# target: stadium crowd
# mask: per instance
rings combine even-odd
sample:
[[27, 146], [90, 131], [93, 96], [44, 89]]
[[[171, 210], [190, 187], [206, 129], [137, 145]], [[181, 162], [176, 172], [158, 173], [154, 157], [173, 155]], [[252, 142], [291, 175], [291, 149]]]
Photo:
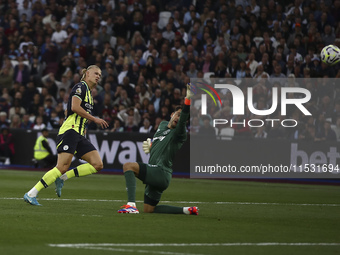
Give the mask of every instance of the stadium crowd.
[[[92, 91], [95, 102], [93, 114], [105, 119], [110, 125], [108, 132], [155, 132], [160, 122], [168, 119], [175, 106], [183, 103], [186, 84], [193, 78], [202, 78], [209, 73], [212, 77], [241, 79], [241, 83], [236, 83], [242, 90], [248, 83], [243, 80], [252, 79], [256, 84], [253, 88], [257, 110], [270, 108], [272, 87], [288, 86], [280, 83], [280, 78], [316, 78], [311, 83], [293, 83], [311, 90], [312, 98], [307, 107], [314, 115], [305, 117], [298, 111], [291, 111], [287, 117], [298, 120], [298, 126], [292, 130], [278, 126], [252, 129], [248, 127], [235, 127], [235, 136], [262, 138], [285, 138], [311, 140], [340, 140], [340, 86], [324, 78], [340, 78], [340, 65], [328, 66], [319, 60], [320, 49], [329, 44], [340, 45], [340, 0], [277, 0], [262, 1], [252, 0], [208, 0], [204, 1], [176, 0], [169, 1], [153, 0], [9, 0], [0, 2], [0, 94], [0, 127], [31, 129], [58, 129], [62, 123], [70, 89], [80, 80], [80, 70], [94, 64], [102, 68], [102, 84]], [[211, 131], [211, 118], [215, 115], [225, 119], [251, 118], [251, 115], [233, 116], [231, 94], [222, 95], [223, 107], [210, 114], [210, 118], [201, 118], [199, 109], [194, 106], [191, 115], [193, 125], [187, 129], [193, 134]], [[91, 122], [88, 127], [91, 131], [99, 128]], [[271, 117], [280, 118], [279, 109]]]

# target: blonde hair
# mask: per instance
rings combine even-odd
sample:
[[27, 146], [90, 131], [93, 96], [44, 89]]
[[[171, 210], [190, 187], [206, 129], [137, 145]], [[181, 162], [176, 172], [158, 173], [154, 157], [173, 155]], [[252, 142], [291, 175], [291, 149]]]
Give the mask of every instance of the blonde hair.
[[91, 65], [86, 68], [82, 69], [82, 76], [80, 80], [82, 81], [85, 80], [86, 76], [86, 72], [91, 69], [94, 68], [101, 69], [96, 65]]

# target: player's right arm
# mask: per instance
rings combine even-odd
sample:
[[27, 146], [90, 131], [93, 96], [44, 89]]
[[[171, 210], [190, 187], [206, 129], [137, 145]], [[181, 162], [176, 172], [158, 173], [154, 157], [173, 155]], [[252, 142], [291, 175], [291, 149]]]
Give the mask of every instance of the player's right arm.
[[107, 122], [104, 120], [93, 116], [84, 110], [81, 106], [81, 102], [82, 102], [80, 98], [76, 96], [73, 96], [72, 99], [72, 103], [71, 110], [75, 113], [81, 117], [86, 118], [87, 120], [95, 122], [95, 123], [100, 125], [102, 128], [106, 128], [109, 126]]

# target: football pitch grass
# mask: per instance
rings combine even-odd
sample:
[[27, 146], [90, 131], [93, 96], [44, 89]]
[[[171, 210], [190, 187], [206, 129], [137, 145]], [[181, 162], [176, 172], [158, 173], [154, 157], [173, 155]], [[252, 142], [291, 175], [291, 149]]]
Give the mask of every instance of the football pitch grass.
[[[98, 174], [81, 178], [76, 178], [66, 181], [60, 199], [55, 195], [54, 186], [40, 192], [38, 200], [43, 206], [32, 206], [24, 202], [22, 197], [42, 176], [44, 172], [5, 170], [0, 170], [0, 254], [23, 254], [27, 255], [52, 254], [72, 255], [83, 254], [165, 254], [169, 255], [192, 254], [340, 254], [340, 186], [307, 185], [215, 180], [173, 179], [168, 190], [163, 195], [163, 204], [182, 206], [199, 206], [199, 216], [185, 215], [151, 214], [118, 214], [117, 210], [125, 203], [126, 196], [124, 176], [120, 175], [104, 175]], [[142, 211], [143, 185], [137, 180], [137, 205]]]

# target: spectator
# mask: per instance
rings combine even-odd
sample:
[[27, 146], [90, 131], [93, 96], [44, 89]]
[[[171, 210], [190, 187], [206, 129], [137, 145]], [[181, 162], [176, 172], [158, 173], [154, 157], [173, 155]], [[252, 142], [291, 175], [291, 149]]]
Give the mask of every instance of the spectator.
[[331, 129], [331, 122], [330, 120], [326, 120], [324, 123], [323, 128], [316, 134], [315, 141], [336, 141], [337, 139], [336, 133]]
[[162, 118], [158, 117], [155, 119], [155, 124], [152, 130], [151, 129], [151, 133], [153, 133], [157, 132], [159, 125], [162, 121]]
[[270, 79], [269, 80], [272, 84], [276, 82], [279, 82], [281, 85], [282, 86], [284, 85], [286, 76], [281, 72], [282, 68], [281, 65], [277, 64], [274, 68], [274, 71], [272, 75], [270, 75]]
[[125, 89], [121, 89], [119, 93], [119, 95], [115, 100], [113, 103], [115, 106], [115, 104], [122, 105], [126, 107], [132, 106], [131, 105], [131, 101], [129, 97], [128, 99], [128, 95], [126, 90]]
[[167, 122], [170, 118], [169, 109], [169, 107], [164, 104], [165, 105], [162, 105], [161, 109], [158, 115], [157, 114], [157, 118], [160, 118], [162, 120], [167, 120]]
[[198, 69], [197, 71], [196, 66], [197, 65], [193, 62], [191, 62], [189, 68], [189, 69], [186, 73], [186, 75], [190, 78], [197, 78]]
[[251, 72], [251, 76], [254, 77], [256, 69], [259, 64], [255, 59], [255, 57], [254, 53], [250, 53], [248, 56], [248, 60], [246, 62], [246, 66], [250, 68]]
[[15, 98], [12, 106], [9, 110], [9, 119], [12, 119], [12, 116], [16, 114], [20, 115], [18, 116], [23, 116], [26, 112], [25, 108], [21, 106], [21, 100], [18, 98], [16, 98], [16, 100]]
[[163, 57], [162, 55], [162, 59], [160, 64], [158, 65], [161, 67], [161, 71], [164, 73], [165, 73], [173, 68], [172, 67], [172, 66], [170, 62], [168, 62], [168, 58], [165, 54]]
[[[139, 65], [137, 63], [133, 63], [132, 66], [131, 70], [130, 68], [126, 75], [129, 79], [129, 82], [134, 85], [136, 85], [139, 77], [140, 73]], [[123, 82], [124, 84], [124, 80], [123, 78]]]
[[246, 77], [246, 65], [245, 61], [241, 60], [243, 61], [240, 61], [239, 67], [236, 73], [236, 78], [239, 79]]
[[155, 91], [155, 92], [151, 99], [151, 102], [154, 106], [155, 112], [157, 113], [159, 112], [162, 98], [161, 97], [161, 89], [157, 88]]
[[204, 116], [202, 117], [203, 121], [203, 125], [199, 128], [198, 134], [201, 136], [206, 137], [216, 137], [216, 133], [215, 128], [211, 126], [210, 122], [210, 118], [208, 116]]
[[21, 83], [22, 85], [26, 85], [29, 81], [30, 77], [29, 73], [29, 69], [27, 65], [23, 64], [25, 63], [21, 61], [15, 66], [14, 70], [14, 74], [13, 75], [14, 81]]
[[214, 71], [215, 66], [213, 62], [212, 61], [212, 55], [209, 53], [208, 52], [205, 56], [205, 58], [201, 65], [202, 67], [202, 69], [203, 73], [212, 72]]
[[334, 131], [336, 135], [337, 141], [340, 141], [340, 116], [338, 119], [337, 117], [336, 124], [337, 125], [332, 126], [332, 130]]
[[194, 116], [191, 121], [190, 130], [190, 135], [197, 135], [199, 132], [201, 126], [199, 124], [199, 118], [196, 116]]
[[334, 44], [335, 38], [336, 38], [331, 26], [332, 25], [327, 24], [324, 28], [324, 33], [322, 35], [322, 39], [325, 44], [325, 45]]
[[53, 109], [50, 114], [50, 118], [49, 118], [47, 126], [49, 130], [54, 129], [58, 129], [60, 128], [63, 121], [62, 121], [58, 115], [58, 112], [54, 109]]
[[150, 133], [152, 129], [152, 125], [150, 124], [150, 120], [148, 118], [144, 118], [143, 122], [143, 126], [140, 127], [139, 132], [140, 133]]
[[[235, 115], [233, 118], [233, 124], [232, 126], [235, 130], [235, 137], [251, 137], [252, 135], [251, 129], [250, 128], [248, 124], [248, 118], [245, 118], [245, 116], [239, 115]], [[242, 122], [244, 119], [244, 124], [243, 126]], [[238, 123], [239, 124], [234, 124], [234, 123]]]
[[113, 121], [113, 126], [111, 130], [109, 131], [114, 132], [124, 132], [124, 127], [123, 127], [121, 122], [118, 118], [114, 118]]
[[307, 126], [305, 130], [302, 135], [302, 139], [306, 141], [315, 141], [316, 137], [316, 131], [315, 131], [316, 129], [314, 125], [308, 124], [307, 125]]
[[61, 43], [65, 41], [68, 37], [67, 32], [64, 30], [62, 30], [62, 27], [60, 23], [57, 23], [56, 26], [56, 30], [52, 35], [51, 42], [55, 43], [59, 45], [61, 45]]
[[36, 130], [42, 130], [47, 127], [46, 126], [43, 122], [43, 117], [41, 116], [37, 116], [35, 122], [34, 126], [33, 124], [33, 129]]
[[7, 165], [11, 164], [11, 159], [15, 153], [15, 151], [13, 139], [12, 135], [10, 132], [8, 127], [4, 125], [1, 126], [0, 143], [0, 156], [3, 160], [5, 165]]
[[257, 130], [256, 131], [254, 135], [254, 138], [261, 139], [266, 139], [268, 135], [266, 131], [265, 132], [265, 127], [264, 125], [255, 129]]
[[106, 94], [110, 95], [111, 98], [114, 98], [115, 97], [115, 93], [113, 92], [111, 88], [111, 84], [107, 82], [106, 82], [103, 87], [103, 90], [99, 93], [99, 97], [101, 97], [101, 101], [105, 100], [104, 99], [104, 95]]
[[237, 57], [233, 57], [231, 63], [231, 65], [227, 67], [227, 70], [226, 77], [229, 77], [236, 78], [237, 71], [239, 66], [239, 61]]
[[215, 76], [215, 77], [224, 78], [226, 73], [226, 67], [222, 60], [218, 60], [217, 64], [216, 64], [214, 72]]
[[8, 90], [12, 88], [13, 80], [13, 74], [11, 74], [11, 70], [8, 68], [6, 67], [0, 70], [0, 80], [1, 88], [7, 88]]
[[16, 114], [14, 114], [11, 119], [11, 122], [9, 127], [12, 129], [12, 128], [17, 129], [19, 129], [21, 126], [21, 122], [20, 115]]
[[38, 110], [39, 106], [42, 106], [42, 102], [41, 95], [38, 93], [36, 93], [33, 98], [33, 102], [31, 102], [30, 106], [28, 108], [28, 113], [31, 115], [36, 115], [38, 114]]
[[24, 114], [22, 118], [21, 125], [19, 126], [23, 129], [28, 129], [26, 130], [32, 129], [34, 124], [32, 124], [34, 123], [30, 121], [30, 117], [29, 114]]
[[0, 113], [0, 127], [9, 127], [10, 124], [8, 119], [7, 118], [7, 113], [3, 111], [1, 112]]
[[267, 138], [270, 139], [281, 139], [285, 138], [285, 134], [284, 129], [282, 126], [281, 127], [278, 121], [274, 121], [273, 124], [273, 125], [269, 130], [267, 134]]
[[135, 123], [134, 118], [134, 116], [129, 115], [127, 118], [127, 120], [124, 131], [127, 132], [137, 132], [138, 130], [138, 126], [133, 123]]
[[172, 42], [175, 38], [175, 32], [174, 34], [172, 24], [168, 23], [166, 26], [166, 30], [162, 33], [162, 37], [167, 40], [170, 42], [168, 43], [172, 43]]
[[189, 10], [184, 14], [184, 18], [183, 21], [184, 25], [186, 25], [190, 24], [190, 21], [192, 21], [196, 19], [199, 19], [200, 18], [200, 14], [199, 13], [195, 11], [195, 5], [190, 5]]

